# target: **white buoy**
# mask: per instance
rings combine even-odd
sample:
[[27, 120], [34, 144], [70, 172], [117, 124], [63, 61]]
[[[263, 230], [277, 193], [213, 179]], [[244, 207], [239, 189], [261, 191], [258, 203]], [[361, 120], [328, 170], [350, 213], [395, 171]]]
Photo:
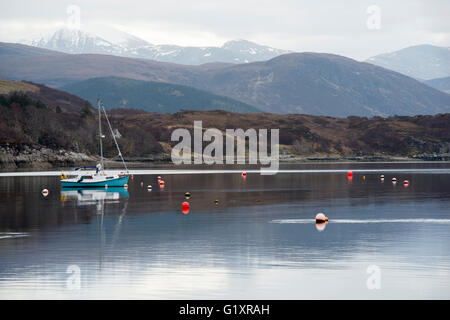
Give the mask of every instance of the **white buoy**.
[[49, 193], [48, 189], [43, 189], [41, 192], [44, 197], [46, 197]]
[[328, 221], [328, 218], [322, 213], [318, 213], [315, 218], [316, 222], [322, 223]]

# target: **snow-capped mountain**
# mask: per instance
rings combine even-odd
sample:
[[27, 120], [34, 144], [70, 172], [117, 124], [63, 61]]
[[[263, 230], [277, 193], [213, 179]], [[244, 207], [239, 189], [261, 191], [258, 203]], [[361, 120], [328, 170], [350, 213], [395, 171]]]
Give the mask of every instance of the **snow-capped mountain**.
[[234, 40], [227, 42], [221, 47], [185, 47], [174, 45], [155, 45], [130, 34], [120, 31], [110, 32], [102, 37], [80, 30], [73, 30], [64, 28], [58, 30], [54, 33], [40, 38], [36, 40], [24, 42], [26, 44], [47, 49], [59, 51], [67, 53], [83, 53], [108, 54], [127, 57], [144, 58], [160, 61], [191, 65], [196, 65], [213, 62], [238, 63], [244, 63], [267, 60], [289, 52], [286, 50], [282, 50], [260, 45], [246, 40]]
[[119, 54], [122, 52], [122, 48], [118, 45], [116, 45], [100, 37], [80, 30], [74, 29], [63, 28], [58, 30], [54, 33], [40, 38], [36, 40], [32, 40], [29, 44], [37, 47], [69, 53], [87, 53], [110, 54]]
[[261, 45], [245, 40], [239, 39], [241, 40], [234, 40], [226, 42], [221, 48], [232, 52], [241, 55], [241, 60], [245, 60], [242, 62], [246, 62], [261, 61], [268, 60], [277, 56], [290, 52], [286, 50], [277, 49], [267, 46]]

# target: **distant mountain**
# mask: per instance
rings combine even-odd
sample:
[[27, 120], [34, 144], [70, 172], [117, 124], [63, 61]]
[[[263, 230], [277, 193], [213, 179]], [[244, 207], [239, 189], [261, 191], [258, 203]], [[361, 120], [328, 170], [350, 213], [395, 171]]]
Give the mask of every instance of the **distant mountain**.
[[15, 80], [27, 80], [56, 86], [60, 86], [95, 77], [108, 77], [112, 76], [185, 85], [237, 100], [271, 113], [301, 113], [317, 115], [340, 116], [358, 115], [363, 116], [432, 114], [450, 112], [450, 95], [437, 90], [404, 75], [370, 64], [331, 54], [305, 53], [295, 53], [283, 55], [267, 61], [236, 65], [228, 64], [209, 64], [198, 66], [190, 66], [139, 59], [100, 55], [79, 54], [31, 55], [32, 48], [23, 45], [23, 49], [30, 55], [13, 57], [1, 54], [3, 48], [12, 45], [0, 43], [0, 77]]
[[34, 40], [29, 43], [33, 46], [46, 49], [59, 51], [67, 53], [88, 53], [111, 54], [120, 54], [122, 48], [99, 37], [80, 30], [74, 29], [63, 28], [48, 36], [43, 37], [38, 40]]
[[110, 55], [88, 54], [67, 54], [20, 44], [0, 43], [0, 78], [12, 80], [27, 80], [53, 87], [59, 87], [70, 83], [97, 77], [112, 76], [166, 82], [174, 82], [181, 77], [187, 78], [192, 69], [214, 68], [216, 66], [210, 64], [198, 67], [178, 65], [150, 60], [119, 57]]
[[215, 95], [208, 92], [185, 86], [158, 82], [137, 80], [113, 77], [107, 77], [105, 78], [94, 78], [71, 84], [65, 86], [59, 89], [69, 92], [85, 99], [94, 104], [99, 96], [104, 103], [106, 108], [110, 109], [115, 108], [138, 109], [144, 110], [149, 112], [168, 113], [173, 113], [182, 110], [223, 110], [241, 113], [256, 112], [262, 111], [247, 104], [225, 97]]
[[398, 73], [366, 63], [358, 62], [354, 60], [337, 55], [313, 53], [293, 53], [280, 56], [265, 62], [257, 62], [245, 65], [229, 66], [209, 72], [201, 78], [199, 83], [192, 82], [192, 85], [254, 105], [268, 112], [291, 113], [302, 113], [318, 115], [341, 116], [353, 115], [372, 116], [428, 114], [433, 114], [443, 112], [450, 112], [450, 95], [435, 90], [413, 79]]
[[63, 28], [56, 31], [55, 33], [47, 35], [36, 40], [26, 41], [27, 45], [69, 53], [102, 54], [109, 54], [126, 57], [145, 58], [159, 61], [190, 65], [196, 65], [214, 62], [239, 63], [245, 63], [266, 60], [288, 52], [287, 50], [282, 50], [260, 45], [244, 40], [235, 40], [227, 42], [221, 47], [185, 47], [174, 45], [153, 45], [139, 38], [121, 31], [111, 32], [102, 37], [80, 30]]
[[430, 45], [419, 45], [415, 46], [409, 47], [394, 52], [382, 54], [369, 58], [366, 62], [374, 64], [406, 75], [421, 80], [426, 80], [450, 76], [450, 48], [441, 47]]
[[450, 94], [450, 77], [446, 77], [444, 78], [440, 78], [424, 81], [425, 84], [429, 85], [429, 86], [439, 90]]

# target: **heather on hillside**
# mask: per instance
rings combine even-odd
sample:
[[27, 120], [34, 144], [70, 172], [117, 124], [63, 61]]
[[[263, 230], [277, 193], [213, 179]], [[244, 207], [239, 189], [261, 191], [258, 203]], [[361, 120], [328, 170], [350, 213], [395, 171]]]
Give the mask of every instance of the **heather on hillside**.
[[[211, 111], [183, 111], [171, 114], [150, 113], [141, 110], [117, 109], [110, 111], [110, 120], [126, 158], [153, 158], [157, 155], [162, 155], [166, 158], [170, 158], [170, 150], [177, 142], [171, 141], [171, 132], [177, 128], [186, 128], [193, 134], [193, 122], [203, 120], [203, 131], [208, 128], [229, 129], [279, 129], [280, 154], [304, 157], [337, 157], [370, 156], [380, 157], [395, 156], [448, 155], [450, 151], [450, 114], [440, 114], [433, 116], [398, 116], [386, 118], [378, 117], [368, 118], [355, 116], [344, 118], [304, 115], [279, 115], [264, 113], [239, 114], [219, 110]], [[20, 148], [24, 146], [46, 147], [55, 150], [61, 149], [94, 155], [98, 155], [98, 122], [97, 113], [88, 102], [80, 99], [81, 103], [70, 110], [60, 107], [51, 107], [25, 93], [13, 92], [7, 95], [0, 96], [1, 111], [0, 118], [0, 145], [10, 144]], [[115, 159], [117, 155], [111, 136], [107, 130], [104, 143], [106, 156]], [[107, 129], [106, 121], [102, 124]]]

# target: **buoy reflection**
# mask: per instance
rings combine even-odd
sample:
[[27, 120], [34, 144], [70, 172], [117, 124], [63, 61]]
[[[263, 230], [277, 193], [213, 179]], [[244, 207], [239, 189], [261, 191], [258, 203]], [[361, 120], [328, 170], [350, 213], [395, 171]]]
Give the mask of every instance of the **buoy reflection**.
[[324, 231], [328, 222], [317, 222], [316, 225], [316, 229], [320, 232]]

